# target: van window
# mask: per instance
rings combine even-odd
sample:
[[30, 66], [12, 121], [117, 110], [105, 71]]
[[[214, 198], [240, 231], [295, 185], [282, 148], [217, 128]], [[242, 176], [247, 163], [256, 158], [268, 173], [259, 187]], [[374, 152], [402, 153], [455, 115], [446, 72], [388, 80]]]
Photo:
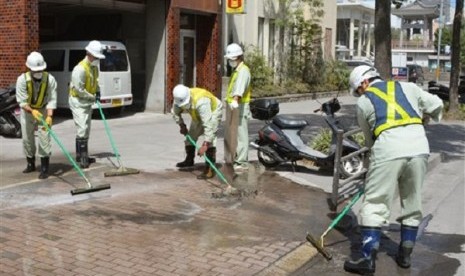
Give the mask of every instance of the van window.
[[42, 50], [41, 52], [44, 58], [47, 65], [47, 71], [63, 71], [64, 69], [64, 64], [65, 50]]
[[86, 50], [70, 50], [69, 57], [69, 71], [72, 71], [75, 66], [82, 60], [83, 60], [86, 55]]
[[127, 55], [125, 50], [111, 50], [107, 51], [104, 51], [105, 59], [101, 60], [100, 61], [100, 70], [101, 72], [122, 71], [128, 71], [128, 64]]

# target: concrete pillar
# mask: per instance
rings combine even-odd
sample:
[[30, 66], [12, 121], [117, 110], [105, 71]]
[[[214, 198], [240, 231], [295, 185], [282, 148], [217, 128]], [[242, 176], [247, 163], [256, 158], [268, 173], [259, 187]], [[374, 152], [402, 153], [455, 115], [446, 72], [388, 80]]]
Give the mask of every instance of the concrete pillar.
[[362, 56], [362, 42], [363, 24], [362, 20], [359, 20], [358, 25], [358, 39], [357, 52], [357, 56]]
[[403, 46], [403, 39], [404, 23], [404, 18], [401, 18], [400, 34], [399, 43], [399, 48], [402, 48]]
[[367, 35], [366, 50], [366, 55], [367, 57], [371, 57], [371, 34], [370, 36], [371, 30], [371, 23], [368, 23], [367, 26], [367, 32], [366, 30]]

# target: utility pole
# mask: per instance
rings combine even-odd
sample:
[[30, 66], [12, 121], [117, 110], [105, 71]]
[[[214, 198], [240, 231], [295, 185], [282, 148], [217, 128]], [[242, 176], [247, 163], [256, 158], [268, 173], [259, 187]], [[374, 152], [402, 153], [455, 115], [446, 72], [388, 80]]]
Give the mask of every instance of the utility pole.
[[440, 72], [440, 61], [441, 43], [442, 33], [443, 15], [443, 4], [444, 0], [441, 0], [440, 5], [440, 11], [438, 23], [439, 32], [438, 37], [437, 57], [436, 76], [436, 82], [440, 81], [439, 80]]

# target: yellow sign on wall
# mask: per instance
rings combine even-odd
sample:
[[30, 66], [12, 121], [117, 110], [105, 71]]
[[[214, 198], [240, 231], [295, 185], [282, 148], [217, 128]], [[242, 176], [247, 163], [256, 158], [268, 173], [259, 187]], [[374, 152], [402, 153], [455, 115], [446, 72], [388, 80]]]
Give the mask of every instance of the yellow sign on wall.
[[245, 0], [225, 0], [226, 2], [226, 13], [229, 14], [241, 14], [245, 13]]

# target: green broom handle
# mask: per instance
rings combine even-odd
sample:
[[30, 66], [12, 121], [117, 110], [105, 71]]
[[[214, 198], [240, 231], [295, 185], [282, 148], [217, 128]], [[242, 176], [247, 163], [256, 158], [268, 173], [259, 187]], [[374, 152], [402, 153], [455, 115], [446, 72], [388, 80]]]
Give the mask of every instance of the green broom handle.
[[118, 160], [119, 163], [120, 161], [120, 156], [118, 151], [116, 147], [109, 127], [105, 117], [99, 100], [96, 100], [96, 103], [98, 107], [99, 111], [105, 127], [105, 129], [108, 135], [112, 148], [115, 155]]
[[87, 178], [84, 173], [79, 167], [68, 151], [65, 148], [58, 138], [55, 133], [44, 120], [43, 116], [41, 116], [40, 119], [42, 126], [46, 128], [46, 129], [58, 145], [62, 151], [71, 163], [80, 176], [84, 178], [86, 182], [90, 184], [89, 180]]
[[[210, 166], [217, 174], [223, 182], [229, 186], [231, 186], [230, 185], [224, 176], [209, 159], [205, 154], [203, 155], [205, 159]], [[185, 136], [194, 147], [198, 150], [199, 148], [195, 141], [192, 138], [189, 134], [186, 134]]]
[[327, 232], [339, 223], [339, 222], [355, 203], [356, 203], [363, 193], [364, 191], [362, 190], [364, 189], [360, 190], [344, 208], [341, 212], [336, 218], [330, 225], [325, 233]]

